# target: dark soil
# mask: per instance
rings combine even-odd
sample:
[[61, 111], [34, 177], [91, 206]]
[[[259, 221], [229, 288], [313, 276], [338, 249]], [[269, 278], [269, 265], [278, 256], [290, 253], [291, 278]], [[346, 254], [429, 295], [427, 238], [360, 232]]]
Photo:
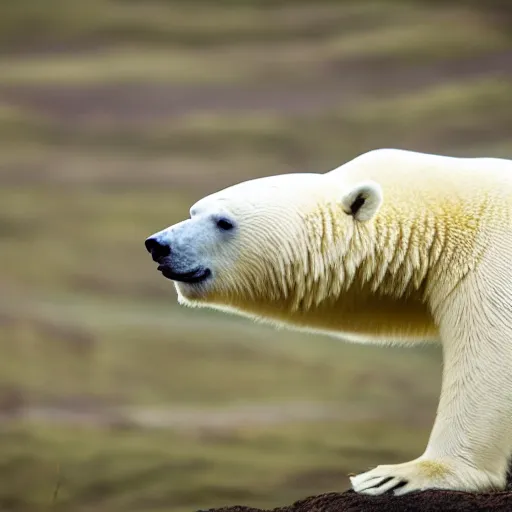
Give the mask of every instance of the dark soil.
[[398, 497], [388, 494], [373, 497], [355, 493], [354, 491], [347, 491], [343, 493], [328, 493], [303, 499], [288, 506], [277, 508], [271, 511], [242, 506], [229, 507], [218, 509], [210, 509], [210, 512], [416, 512], [512, 512], [512, 465], [509, 480], [509, 492], [478, 494], [450, 491], [428, 491], [413, 493]]

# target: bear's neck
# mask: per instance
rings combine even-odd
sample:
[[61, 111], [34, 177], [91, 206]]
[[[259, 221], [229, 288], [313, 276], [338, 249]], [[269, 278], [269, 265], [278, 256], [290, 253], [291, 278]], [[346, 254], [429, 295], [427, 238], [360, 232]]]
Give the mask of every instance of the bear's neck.
[[284, 290], [282, 298], [290, 311], [305, 312], [324, 303], [328, 304], [356, 297], [368, 300], [388, 298], [392, 300], [417, 300], [421, 302], [439, 301], [449, 294], [464, 275], [475, 267], [480, 257], [482, 248], [478, 245], [476, 234], [480, 220], [459, 205], [447, 203], [437, 209], [430, 204], [420, 205], [416, 202], [414, 208], [400, 203], [384, 205], [374, 220], [367, 222], [347, 221], [346, 217], [340, 217], [329, 212], [323, 212], [321, 227], [316, 226], [315, 235], [309, 240], [307, 257], [299, 256], [297, 260], [307, 262], [300, 268], [293, 269], [293, 285]]
[[384, 205], [374, 220], [367, 222], [347, 221], [347, 217], [335, 212], [323, 212], [320, 222], [314, 219], [315, 224], [307, 243], [297, 247], [293, 260], [280, 261], [273, 278], [257, 287], [250, 302], [231, 302], [228, 307], [250, 316], [319, 331], [380, 335], [392, 338], [405, 333], [415, 337], [430, 337], [436, 330], [432, 317], [433, 310], [443, 302], [464, 275], [479, 262], [480, 250], [473, 233], [480, 228], [478, 220], [449, 205], [437, 210], [430, 205], [420, 206], [416, 203], [408, 211], [403, 204]]

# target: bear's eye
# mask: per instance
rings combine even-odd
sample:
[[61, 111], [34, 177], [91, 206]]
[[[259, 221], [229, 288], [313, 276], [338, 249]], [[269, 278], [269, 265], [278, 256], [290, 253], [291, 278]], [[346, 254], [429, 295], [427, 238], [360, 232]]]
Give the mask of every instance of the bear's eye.
[[233, 223], [228, 220], [224, 218], [217, 220], [217, 227], [222, 230], [224, 231], [228, 231], [232, 229], [233, 229], [234, 226]]

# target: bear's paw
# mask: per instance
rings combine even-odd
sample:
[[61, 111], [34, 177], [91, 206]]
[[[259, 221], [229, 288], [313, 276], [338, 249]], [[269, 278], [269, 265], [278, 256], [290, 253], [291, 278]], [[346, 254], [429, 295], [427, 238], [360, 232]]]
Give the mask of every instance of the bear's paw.
[[485, 471], [476, 469], [463, 462], [455, 460], [437, 460], [420, 458], [409, 462], [393, 465], [381, 465], [369, 471], [350, 478], [354, 490], [359, 493], [370, 495], [380, 495], [390, 491], [397, 496], [416, 491], [431, 489], [439, 489], [472, 492], [477, 492], [501, 490], [505, 487], [505, 480]]

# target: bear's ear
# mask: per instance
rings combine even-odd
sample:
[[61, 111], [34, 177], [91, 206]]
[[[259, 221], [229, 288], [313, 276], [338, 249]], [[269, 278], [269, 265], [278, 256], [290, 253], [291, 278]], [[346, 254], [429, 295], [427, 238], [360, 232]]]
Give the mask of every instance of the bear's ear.
[[344, 210], [347, 214], [352, 216], [359, 221], [368, 221], [376, 214], [382, 204], [383, 198], [382, 189], [378, 183], [371, 181], [366, 181], [354, 185], [343, 197], [342, 202]]

